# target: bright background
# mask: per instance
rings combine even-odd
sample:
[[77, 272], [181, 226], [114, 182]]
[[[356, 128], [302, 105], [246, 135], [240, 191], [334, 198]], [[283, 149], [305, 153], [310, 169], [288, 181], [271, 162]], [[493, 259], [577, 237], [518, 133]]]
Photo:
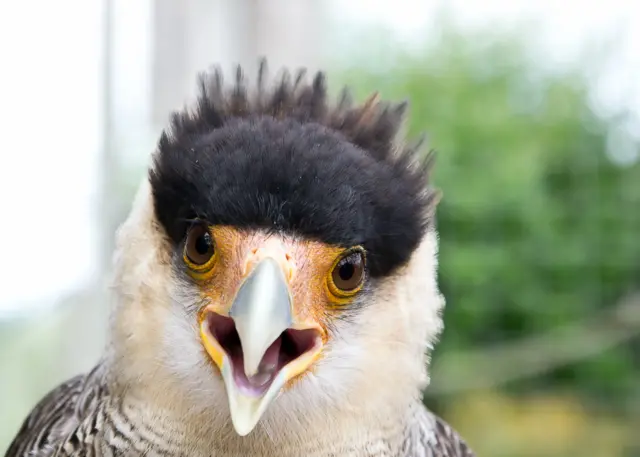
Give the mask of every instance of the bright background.
[[273, 73], [283, 66], [327, 69], [333, 90], [348, 82], [360, 97], [377, 88], [386, 98], [412, 100], [410, 133], [426, 131], [438, 155], [435, 183], [445, 191], [438, 218], [442, 238], [440, 283], [448, 300], [445, 333], [436, 351], [426, 403], [453, 424], [482, 456], [640, 457], [640, 199], [640, 2], [615, 0], [605, 2], [507, 1], [237, 0], [33, 0], [0, 3], [0, 136], [0, 452], [5, 449], [30, 407], [58, 382], [95, 364], [102, 346], [108, 310], [107, 282], [114, 230], [124, 218], [158, 136], [170, 113], [194, 95], [196, 73], [218, 62], [230, 76], [233, 63], [243, 63], [251, 76], [259, 56], [268, 56]]

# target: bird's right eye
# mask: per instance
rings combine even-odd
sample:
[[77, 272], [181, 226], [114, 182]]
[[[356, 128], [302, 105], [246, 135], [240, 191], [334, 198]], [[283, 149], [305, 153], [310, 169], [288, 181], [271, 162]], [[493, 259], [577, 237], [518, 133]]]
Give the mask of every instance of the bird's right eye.
[[191, 227], [188, 232], [185, 244], [184, 253], [183, 257], [186, 264], [193, 270], [201, 272], [208, 270], [212, 267], [215, 260], [215, 256], [216, 252], [214, 240], [208, 228], [200, 223]]

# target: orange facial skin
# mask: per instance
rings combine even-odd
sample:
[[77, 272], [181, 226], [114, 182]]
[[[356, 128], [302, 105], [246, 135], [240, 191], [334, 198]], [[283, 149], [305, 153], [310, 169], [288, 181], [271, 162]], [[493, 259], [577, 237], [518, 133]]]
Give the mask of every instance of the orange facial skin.
[[[228, 226], [210, 226], [209, 230], [215, 244], [215, 253], [211, 261], [203, 268], [193, 267], [185, 255], [189, 273], [201, 289], [201, 294], [208, 304], [200, 310], [199, 320], [201, 324], [205, 314], [211, 311], [226, 316], [243, 281], [261, 259], [268, 255], [278, 260], [288, 281], [293, 305], [292, 314], [295, 328], [306, 328], [315, 327], [320, 331], [323, 343], [327, 343], [329, 319], [336, 307], [344, 306], [352, 301], [356, 294], [338, 295], [332, 292], [331, 273], [336, 265], [350, 249], [327, 245], [318, 241], [302, 240], [277, 234], [269, 234], [258, 231], [243, 230]], [[287, 383], [288, 388], [300, 376], [296, 376]]]

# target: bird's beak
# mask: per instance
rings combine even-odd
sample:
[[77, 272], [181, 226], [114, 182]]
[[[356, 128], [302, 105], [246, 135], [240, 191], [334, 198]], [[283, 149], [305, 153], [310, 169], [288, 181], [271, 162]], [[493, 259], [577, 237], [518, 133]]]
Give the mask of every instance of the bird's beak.
[[247, 261], [245, 277], [228, 312], [224, 314], [211, 308], [205, 308], [201, 318], [200, 332], [205, 348], [220, 370], [227, 390], [232, 422], [237, 433], [242, 436], [247, 435], [255, 426], [270, 404], [278, 396], [286, 382], [307, 370], [319, 354], [323, 344], [321, 327], [315, 323], [297, 322], [289, 284], [295, 270], [291, 262], [281, 249], [264, 249], [254, 251]]

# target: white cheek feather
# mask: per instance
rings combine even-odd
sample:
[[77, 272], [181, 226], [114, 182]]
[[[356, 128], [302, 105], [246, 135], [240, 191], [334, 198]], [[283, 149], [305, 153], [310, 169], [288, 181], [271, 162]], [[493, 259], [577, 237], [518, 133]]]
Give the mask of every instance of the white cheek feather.
[[166, 375], [176, 380], [174, 387], [186, 403], [190, 403], [192, 409], [201, 412], [209, 410], [223, 412], [228, 410], [227, 399], [225, 389], [217, 371], [201, 343], [195, 315], [189, 315], [178, 308], [182, 304], [174, 303], [176, 310], [168, 315], [162, 330], [162, 349], [160, 361], [164, 368]]
[[[185, 383], [188, 390], [206, 390], [206, 386], [203, 380], [211, 376], [211, 371], [207, 364], [206, 354], [200, 342], [198, 328], [194, 316], [190, 316], [178, 309], [176, 309], [167, 315], [163, 327], [160, 331], [162, 335], [162, 350], [159, 356], [162, 363], [171, 374], [179, 378]], [[178, 308], [181, 304], [175, 302], [174, 307]], [[206, 376], [198, 376], [204, 372]]]

